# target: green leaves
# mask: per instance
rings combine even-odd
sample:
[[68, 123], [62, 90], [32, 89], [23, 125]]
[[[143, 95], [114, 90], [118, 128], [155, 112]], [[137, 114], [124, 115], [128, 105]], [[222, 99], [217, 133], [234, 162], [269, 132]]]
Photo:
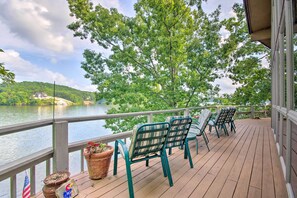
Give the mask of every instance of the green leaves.
[[[14, 83], [15, 74], [11, 72], [4, 67], [4, 63], [0, 63], [0, 79], [2, 82], [3, 83]], [[0, 50], [0, 54], [1, 52], [4, 53], [4, 52], [1, 48]]]
[[[221, 36], [219, 32], [222, 26], [219, 20], [220, 8], [216, 9], [213, 13], [207, 14], [202, 10], [201, 1], [191, 1], [192, 8], [184, 0], [160, 0], [156, 1], [146, 0], [140, 0], [133, 6], [136, 13], [134, 17], [124, 16], [115, 9], [108, 10], [100, 5], [94, 6], [86, 0], [68, 0], [71, 13], [75, 17], [75, 21], [67, 27], [74, 31], [74, 36], [89, 40], [111, 51], [109, 56], [105, 57], [99, 52], [85, 50], [84, 55], [85, 59], [81, 66], [86, 72], [86, 77], [98, 86], [97, 99], [104, 99], [115, 106], [107, 113], [113, 113], [189, 107], [198, 105], [206, 97], [208, 90], [212, 90], [212, 83], [218, 76], [216, 71], [225, 67], [222, 60], [223, 52], [220, 47]], [[123, 120], [109, 120], [106, 125], [116, 131], [129, 128]], [[141, 118], [129, 118], [129, 123], [131, 120], [146, 121]]]
[[233, 96], [233, 101], [237, 104], [247, 105], [248, 104], [260, 104], [264, 103], [271, 98], [270, 86], [271, 80], [270, 68], [262, 64], [262, 59], [267, 61], [269, 63], [268, 55], [270, 51], [264, 46], [257, 42], [253, 42], [248, 32], [247, 26], [245, 18], [245, 14], [243, 6], [239, 4], [234, 4], [233, 9], [237, 17], [232, 17], [223, 21], [224, 27], [230, 34], [223, 45], [224, 57], [222, 59], [227, 66], [226, 70], [228, 77], [232, 79], [235, 84], [240, 84], [241, 86], [237, 88]]

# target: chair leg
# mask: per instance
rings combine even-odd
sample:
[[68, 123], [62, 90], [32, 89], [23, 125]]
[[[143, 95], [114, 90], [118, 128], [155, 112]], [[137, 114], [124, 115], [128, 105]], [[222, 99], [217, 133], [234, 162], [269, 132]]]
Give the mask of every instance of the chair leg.
[[218, 137], [219, 139], [220, 137], [217, 127], [215, 125], [215, 129]]
[[161, 156], [163, 156], [163, 157], [165, 168], [167, 175], [170, 187], [171, 186], [173, 186], [173, 183], [171, 173], [169, 164], [166, 152], [165, 153], [165, 149]]
[[211, 132], [212, 128], [211, 124], [210, 126], [209, 124], [209, 132]]
[[126, 162], [126, 170], [128, 183], [129, 193], [130, 198], [134, 198], [134, 193], [133, 186], [132, 175], [130, 163], [129, 161], [125, 160]]
[[189, 158], [190, 167], [193, 168], [193, 164], [191, 156], [189, 147], [187, 139], [186, 138], [185, 145], [185, 149], [187, 152], [187, 154]]
[[205, 133], [202, 133], [203, 138], [208, 149], [209, 152], [210, 150], [208, 144], [208, 142], [205, 136]]
[[115, 147], [114, 160], [114, 164], [113, 175], [117, 175], [117, 169], [118, 155], [118, 142], [116, 139], [115, 143]]
[[182, 150], [184, 149], [182, 144], [180, 147], [181, 151]]
[[161, 153], [161, 161], [163, 173], [164, 177], [167, 177], [166, 164], [164, 163], [164, 159], [162, 158], [164, 158]]
[[233, 121], [231, 121], [231, 127], [233, 128], [234, 132], [235, 134], [236, 132], [235, 128], [236, 129], [235, 125]]
[[167, 154], [171, 155], [172, 153], [172, 148], [169, 148], [169, 153]]
[[146, 167], [150, 166], [149, 165], [149, 159], [147, 159], [146, 162]]
[[229, 136], [229, 134], [227, 128], [225, 124], [222, 124], [222, 128], [224, 131], [225, 135]]
[[184, 159], [187, 159], [187, 153], [185, 148], [184, 151]]
[[230, 121], [232, 122], [234, 129], [236, 129], [236, 127], [234, 121], [235, 120]]
[[196, 153], [198, 156], [198, 148], [199, 144], [198, 146], [198, 141], [197, 137], [195, 138], [196, 144]]
[[203, 134], [206, 138], [207, 142], [209, 142], [208, 136], [207, 135], [205, 131]]

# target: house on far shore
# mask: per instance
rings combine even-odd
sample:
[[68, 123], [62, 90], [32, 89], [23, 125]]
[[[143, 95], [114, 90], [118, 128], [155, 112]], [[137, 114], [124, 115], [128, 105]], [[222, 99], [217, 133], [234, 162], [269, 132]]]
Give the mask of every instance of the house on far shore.
[[43, 92], [36, 92], [33, 96], [35, 97], [33, 98], [40, 99], [44, 99], [48, 97], [49, 96], [45, 93]]

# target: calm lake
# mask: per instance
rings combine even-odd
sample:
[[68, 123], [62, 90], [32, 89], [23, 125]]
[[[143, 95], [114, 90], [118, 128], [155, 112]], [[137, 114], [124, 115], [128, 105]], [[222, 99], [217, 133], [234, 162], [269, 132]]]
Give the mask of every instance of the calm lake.
[[[45, 148], [52, 147], [52, 127], [49, 126], [44, 127], [8, 135], [0, 136], [0, 166]], [[0, 127], [8, 125], [39, 120], [53, 118], [53, 108], [50, 106], [0, 106]], [[93, 121], [74, 123], [70, 123], [68, 127], [69, 129], [69, 143], [113, 133], [109, 129], [105, 129], [103, 126], [105, 123], [104, 119], [99, 121]], [[93, 105], [89, 106], [55, 106], [55, 118], [85, 116], [106, 114], [109, 107], [105, 105]], [[70, 153], [70, 166], [69, 168], [72, 175], [76, 174], [80, 172], [80, 157], [79, 152]], [[36, 167], [36, 185], [37, 191], [40, 191], [43, 185], [42, 180], [45, 176], [45, 162]], [[0, 197], [9, 197], [9, 180], [6, 180], [0, 183]], [[17, 185], [18, 197], [21, 197], [25, 173], [21, 173], [17, 175]]]

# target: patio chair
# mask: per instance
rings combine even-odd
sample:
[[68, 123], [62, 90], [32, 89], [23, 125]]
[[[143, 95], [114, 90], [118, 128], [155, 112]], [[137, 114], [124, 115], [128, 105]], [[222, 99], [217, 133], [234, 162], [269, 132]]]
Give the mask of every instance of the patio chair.
[[218, 138], [220, 138], [219, 132], [220, 128], [222, 130], [224, 130], [225, 135], [229, 135], [225, 124], [225, 120], [229, 111], [227, 108], [224, 108], [220, 110], [220, 111], [215, 118], [215, 119], [209, 121], [208, 123], [209, 127], [209, 131], [211, 132], [212, 127], [214, 127], [216, 131]]
[[197, 137], [200, 136], [202, 136], [208, 149], [209, 152], [210, 150], [208, 145], [209, 141], [205, 133], [205, 129], [211, 117], [211, 111], [204, 109], [199, 116], [199, 118], [197, 122], [193, 121], [193, 124], [192, 124], [187, 137], [188, 141], [195, 140], [196, 142], [196, 154], [198, 154], [198, 141]]
[[231, 129], [231, 133], [233, 129], [235, 134], [236, 133], [235, 129], [236, 129], [234, 121], [234, 118], [233, 118], [235, 114], [236, 110], [236, 108], [234, 107], [229, 107], [229, 112], [226, 117], [225, 121], [225, 125], [226, 124], [230, 125]]
[[159, 123], [154, 123], [150, 124], [138, 125], [134, 127], [130, 146], [128, 151], [126, 144], [121, 140], [115, 140], [114, 168], [113, 175], [117, 175], [117, 165], [119, 150], [122, 155], [125, 161], [126, 165], [126, 171], [128, 183], [129, 193], [130, 198], [134, 197], [133, 183], [132, 178], [131, 165], [135, 163], [143, 161], [147, 161], [153, 158], [160, 157], [163, 171], [164, 177], [168, 177], [169, 185], [173, 186], [172, 178], [167, 156], [165, 148], [165, 144], [167, 140], [170, 127], [170, 124], [167, 122], [163, 122]]
[[188, 117], [178, 116], [173, 116], [171, 117], [167, 117], [166, 121], [170, 123], [170, 129], [166, 145], [166, 150], [168, 147], [169, 151], [169, 155], [171, 155], [172, 148], [177, 147], [183, 148], [185, 145], [184, 156], [185, 159], [189, 158], [189, 163], [191, 168], [193, 168], [193, 164], [188, 143], [187, 137], [192, 121], [191, 117], [187, 116]]

